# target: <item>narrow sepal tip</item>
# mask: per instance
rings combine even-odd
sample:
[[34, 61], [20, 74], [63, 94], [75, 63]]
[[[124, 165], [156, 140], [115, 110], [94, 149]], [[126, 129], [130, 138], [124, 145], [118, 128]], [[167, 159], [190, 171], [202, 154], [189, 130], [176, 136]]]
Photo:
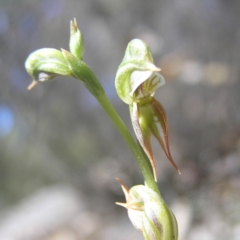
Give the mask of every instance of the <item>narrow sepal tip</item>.
[[31, 90], [39, 83], [35, 80], [34, 79], [30, 85], [29, 85], [27, 89], [30, 90]]

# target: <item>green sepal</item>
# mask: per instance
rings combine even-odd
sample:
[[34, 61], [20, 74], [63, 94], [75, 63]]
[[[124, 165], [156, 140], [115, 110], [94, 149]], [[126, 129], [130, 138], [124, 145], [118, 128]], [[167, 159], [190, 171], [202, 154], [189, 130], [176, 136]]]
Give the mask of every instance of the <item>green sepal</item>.
[[154, 136], [157, 140], [162, 148], [167, 157], [176, 170], [177, 170], [180, 175], [181, 173], [174, 161], [172, 157], [171, 152], [169, 147], [169, 143], [168, 134], [169, 136], [168, 128], [167, 119], [165, 111], [161, 104], [153, 97], [149, 97], [138, 102], [134, 102], [130, 107], [130, 112], [133, 128], [138, 140], [144, 151], [148, 157], [152, 167], [154, 175], [155, 181], [157, 181], [156, 165], [155, 160], [152, 149], [151, 137]]

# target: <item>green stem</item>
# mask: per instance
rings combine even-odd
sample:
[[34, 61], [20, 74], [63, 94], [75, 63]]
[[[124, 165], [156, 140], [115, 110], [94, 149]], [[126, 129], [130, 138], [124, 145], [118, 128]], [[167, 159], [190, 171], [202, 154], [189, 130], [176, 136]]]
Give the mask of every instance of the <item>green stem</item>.
[[83, 61], [77, 61], [71, 54], [66, 51], [62, 50], [62, 51], [65, 56], [72, 71], [73, 77], [83, 81], [85, 86], [99, 102], [110, 118], [126, 142], [134, 155], [142, 172], [146, 185], [160, 195], [158, 188], [153, 176], [148, 160], [144, 155], [141, 148], [135, 141], [126, 126], [123, 122], [107, 97], [101, 84], [92, 71]]
[[128, 145], [136, 159], [141, 170], [146, 184], [149, 187], [153, 190], [160, 195], [160, 193], [157, 185], [154, 179], [153, 175], [146, 158], [145, 158], [140, 147], [133, 138], [131, 134], [126, 126], [105, 94], [100, 94], [102, 95], [96, 96], [96, 97], [99, 102], [110, 118], [124, 139]]

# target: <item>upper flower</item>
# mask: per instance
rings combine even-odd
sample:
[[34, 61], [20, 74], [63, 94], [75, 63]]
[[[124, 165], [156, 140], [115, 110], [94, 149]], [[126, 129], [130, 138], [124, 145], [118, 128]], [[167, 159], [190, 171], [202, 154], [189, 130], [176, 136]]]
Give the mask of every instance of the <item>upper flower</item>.
[[52, 79], [58, 76], [71, 76], [84, 82], [85, 85], [90, 92], [95, 96], [101, 95], [104, 91], [101, 85], [89, 67], [82, 60], [84, 52], [84, 44], [82, 34], [78, 28], [76, 19], [70, 22], [70, 43], [69, 41], [70, 52], [63, 49], [59, 50], [51, 48], [46, 48], [40, 49], [30, 54], [27, 59], [25, 63], [25, 67], [27, 71], [32, 77], [33, 81], [28, 88], [29, 90], [33, 88], [39, 82], [47, 81]]
[[78, 27], [76, 19], [70, 22], [70, 40], [69, 45], [71, 54], [64, 50], [60, 51], [52, 48], [46, 48], [40, 49], [30, 54], [25, 63], [25, 67], [28, 73], [32, 76], [33, 80], [32, 84], [28, 88], [29, 90], [33, 88], [39, 81], [41, 82], [50, 80], [58, 76], [62, 76], [73, 75], [72, 72], [73, 69], [70, 62], [69, 63], [69, 58], [75, 57], [75, 62], [77, 66], [77, 60], [82, 60], [84, 52], [84, 44], [82, 35]]

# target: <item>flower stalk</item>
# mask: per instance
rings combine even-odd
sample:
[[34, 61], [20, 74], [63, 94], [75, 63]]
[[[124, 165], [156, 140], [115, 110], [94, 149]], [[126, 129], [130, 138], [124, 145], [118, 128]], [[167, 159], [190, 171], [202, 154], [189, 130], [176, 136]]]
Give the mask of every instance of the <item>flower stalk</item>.
[[159, 190], [155, 181], [151, 170], [147, 161], [148, 161], [143, 154], [141, 149], [134, 139], [124, 123], [118, 114], [105, 94], [101, 94], [103, 95], [97, 97], [97, 99], [112, 121], [122, 136], [132, 152], [140, 168], [144, 178], [145, 184], [154, 191], [160, 195], [160, 194]]

